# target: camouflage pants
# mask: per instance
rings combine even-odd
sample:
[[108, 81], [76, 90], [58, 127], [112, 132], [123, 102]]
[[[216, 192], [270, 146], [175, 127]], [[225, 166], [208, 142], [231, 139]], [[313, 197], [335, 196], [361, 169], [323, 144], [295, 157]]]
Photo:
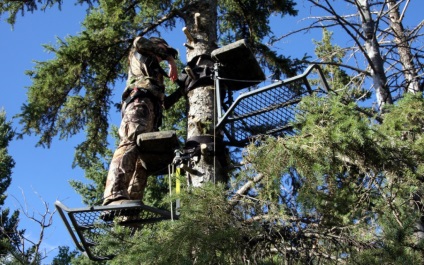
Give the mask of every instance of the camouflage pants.
[[104, 194], [104, 199], [103, 206], [115, 200], [125, 199], [140, 200], [143, 198], [144, 190], [147, 184], [147, 173], [143, 162], [139, 156], [139, 150], [136, 144], [136, 138], [140, 133], [151, 132], [155, 130], [155, 118], [154, 103], [151, 98], [137, 98], [126, 106], [123, 103], [123, 115], [121, 124], [119, 129], [120, 143], [112, 158], [107, 178]]

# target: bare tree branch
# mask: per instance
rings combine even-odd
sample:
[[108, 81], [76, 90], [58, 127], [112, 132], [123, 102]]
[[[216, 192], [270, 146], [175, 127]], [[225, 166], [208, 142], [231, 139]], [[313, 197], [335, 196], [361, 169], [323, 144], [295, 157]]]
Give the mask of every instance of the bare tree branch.
[[254, 180], [250, 180], [243, 185], [235, 194], [229, 201], [230, 209], [236, 205], [239, 201], [241, 197], [249, 191], [253, 186], [255, 184], [262, 180], [264, 178], [264, 174], [259, 173], [252, 179]]
[[22, 264], [36, 264], [47, 257], [47, 250], [42, 250], [41, 246], [43, 242], [46, 230], [53, 224], [53, 217], [56, 211], [56, 210], [51, 211], [47, 202], [43, 200], [41, 196], [36, 193], [40, 200], [43, 206], [44, 212], [36, 211], [31, 211], [28, 209], [28, 205], [25, 194], [21, 188], [21, 191], [24, 203], [23, 205], [16, 197], [12, 196], [19, 204], [20, 212], [28, 219], [36, 223], [40, 230], [35, 240], [30, 238], [24, 234], [19, 233], [18, 228], [19, 227], [15, 227], [15, 233], [19, 236], [21, 240], [21, 244], [12, 255]]

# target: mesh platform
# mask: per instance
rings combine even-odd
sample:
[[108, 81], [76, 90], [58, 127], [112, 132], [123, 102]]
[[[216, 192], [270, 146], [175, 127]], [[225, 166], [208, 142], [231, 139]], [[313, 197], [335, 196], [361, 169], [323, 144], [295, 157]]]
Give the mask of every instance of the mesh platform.
[[[71, 236], [78, 249], [83, 252], [92, 260], [96, 261], [109, 260], [114, 257], [114, 253], [108, 252], [107, 248], [103, 247], [99, 244], [106, 236], [111, 234], [116, 224], [128, 227], [131, 233], [147, 227], [151, 227], [156, 223], [165, 220], [177, 219], [178, 217], [167, 211], [151, 207], [144, 205], [130, 204], [115, 206], [99, 206], [71, 209], [62, 204], [58, 200], [55, 205]], [[119, 241], [119, 237], [113, 240]]]
[[[246, 90], [240, 93], [235, 94], [236, 100], [232, 100], [233, 95], [229, 94], [220, 107], [225, 111], [218, 120], [217, 127], [223, 128], [230, 145], [237, 146], [243, 146], [247, 144], [252, 140], [262, 135], [280, 136], [293, 134], [293, 127], [291, 123], [294, 119], [297, 111], [296, 106], [305, 95], [309, 95], [313, 93], [320, 93], [328, 91], [328, 86], [323, 77], [321, 70], [317, 65], [313, 65], [306, 70], [303, 74], [284, 80], [276, 82], [274, 84], [250, 91]], [[317, 79], [321, 79], [321, 83], [317, 82]]]

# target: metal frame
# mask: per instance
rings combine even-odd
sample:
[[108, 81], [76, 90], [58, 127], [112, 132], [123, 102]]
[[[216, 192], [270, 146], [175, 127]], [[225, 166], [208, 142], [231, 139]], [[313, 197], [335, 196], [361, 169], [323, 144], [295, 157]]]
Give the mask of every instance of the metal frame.
[[[247, 143], [248, 139], [238, 140], [233, 138], [230, 131], [223, 126], [239, 121], [242, 121], [255, 116], [263, 115], [267, 112], [285, 108], [293, 107], [299, 102], [304, 94], [311, 94], [316, 91], [311, 85], [308, 80], [308, 77], [314, 69], [316, 70], [320, 79], [322, 86], [322, 92], [328, 92], [329, 88], [328, 84], [320, 67], [315, 64], [310, 66], [301, 74], [294, 77], [279, 81], [267, 86], [243, 93], [240, 94], [232, 104], [228, 107], [221, 102], [221, 91], [219, 71], [219, 63], [216, 63], [214, 69], [215, 88], [217, 101], [217, 122], [215, 128], [219, 129], [223, 129], [229, 139], [230, 137], [230, 145], [239, 146], [243, 146]], [[244, 102], [252, 99], [277, 88], [291, 93], [292, 97], [286, 101], [277, 103], [258, 109], [252, 110], [248, 113], [240, 115], [235, 112], [236, 108]], [[291, 127], [288, 123], [290, 121], [285, 121], [283, 125], [280, 127], [267, 130], [265, 134], [277, 135], [285, 132], [290, 133]], [[304, 93], [297, 93], [289, 90], [289, 86], [297, 83], [300, 82], [306, 87], [306, 91], [303, 91]], [[250, 135], [253, 137], [256, 135]]]
[[[111, 232], [116, 224], [126, 226], [133, 232], [146, 226], [165, 220], [169, 220], [178, 219], [178, 216], [170, 212], [145, 205], [134, 204], [130, 204], [107, 206], [96, 206], [81, 208], [76, 208], [72, 209], [65, 206], [60, 201], [56, 201], [55, 206], [69, 233], [77, 248], [88, 256], [90, 260], [99, 261], [109, 260], [114, 257], [114, 253], [107, 253], [99, 247], [96, 240], [107, 233]], [[112, 214], [117, 217], [105, 221], [101, 218], [101, 214]], [[125, 220], [125, 216], [136, 217]]]

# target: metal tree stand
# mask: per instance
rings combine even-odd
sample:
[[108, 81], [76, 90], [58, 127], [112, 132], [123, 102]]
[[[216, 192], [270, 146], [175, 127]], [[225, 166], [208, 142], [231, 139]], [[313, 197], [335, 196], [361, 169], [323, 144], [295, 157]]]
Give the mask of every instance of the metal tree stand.
[[[293, 127], [290, 122], [294, 120], [297, 105], [305, 95], [325, 93], [329, 90], [323, 74], [318, 65], [313, 65], [306, 69], [304, 73], [289, 79], [282, 80], [261, 88], [251, 89], [264, 80], [265, 76], [245, 41], [241, 40], [211, 52], [211, 57], [214, 61], [213, 78], [215, 83], [217, 118], [215, 127], [223, 130], [226, 137], [225, 145], [243, 147], [251, 141], [262, 135], [282, 136], [294, 134]], [[152, 227], [155, 223], [165, 220], [178, 219], [178, 216], [170, 212], [145, 205], [131, 204], [107, 206], [97, 206], [82, 208], [70, 209], [57, 200], [55, 205], [70, 234], [78, 249], [86, 254], [92, 260], [99, 261], [112, 259], [115, 255], [99, 245], [101, 239], [111, 233], [116, 224], [128, 227], [132, 233], [145, 227]], [[178, 140], [174, 131], [163, 131], [138, 135], [137, 144], [143, 151], [142, 158], [146, 165], [149, 175], [164, 175], [168, 166], [178, 161], [190, 160], [193, 154], [189, 152], [175, 152], [179, 147]], [[321, 80], [321, 86], [316, 83], [317, 78]], [[309, 82], [310, 77], [314, 77], [314, 82]]]

